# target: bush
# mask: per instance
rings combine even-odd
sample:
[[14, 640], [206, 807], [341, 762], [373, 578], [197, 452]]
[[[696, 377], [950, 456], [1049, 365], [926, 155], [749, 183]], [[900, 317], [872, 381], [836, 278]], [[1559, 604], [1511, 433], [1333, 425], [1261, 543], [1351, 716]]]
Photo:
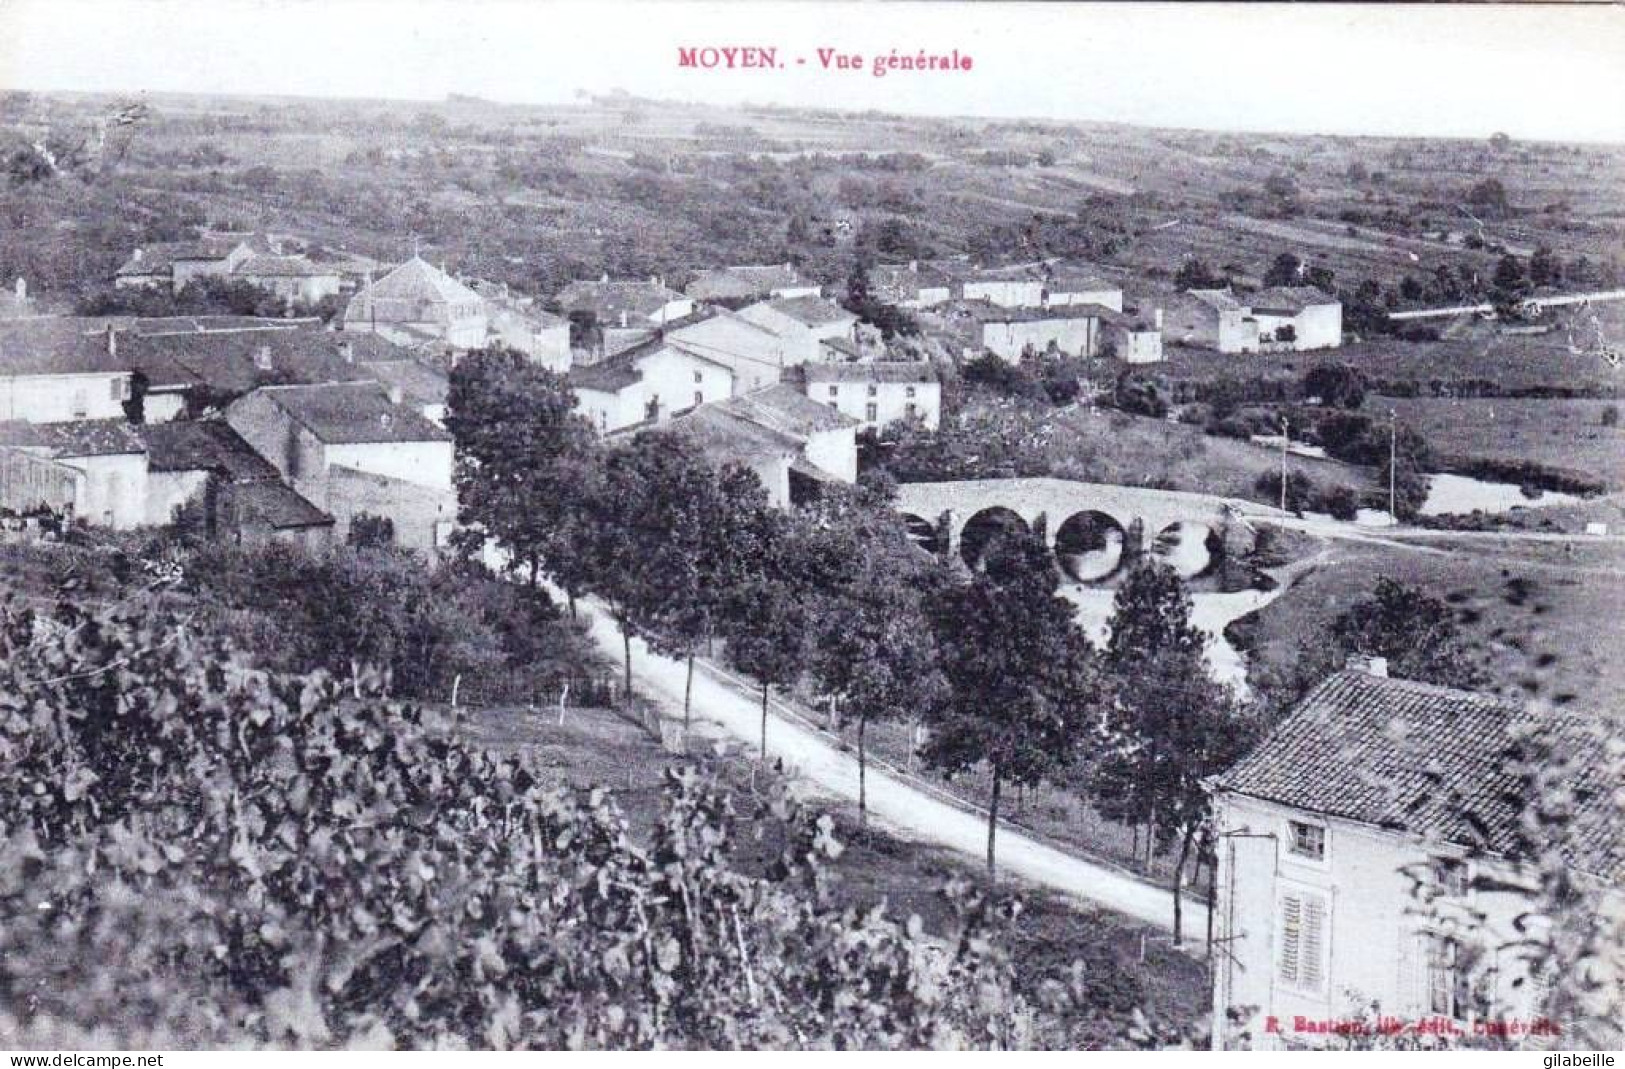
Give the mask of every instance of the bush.
[[1339, 486], [1329, 491], [1322, 498], [1320, 508], [1336, 519], [1342, 521], [1352, 521], [1356, 519], [1360, 505], [1359, 496], [1351, 488]]

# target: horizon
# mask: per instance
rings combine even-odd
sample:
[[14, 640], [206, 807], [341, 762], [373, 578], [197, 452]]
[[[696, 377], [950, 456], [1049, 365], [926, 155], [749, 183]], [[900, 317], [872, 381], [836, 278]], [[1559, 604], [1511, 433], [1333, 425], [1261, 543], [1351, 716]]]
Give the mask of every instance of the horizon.
[[[635, 3], [527, 5], [498, 0], [453, 7], [440, 0], [350, 0], [318, 6], [313, 0], [155, 0], [137, 5], [101, 0], [0, 0], [0, 87], [29, 92], [431, 103], [457, 94], [507, 106], [558, 107], [621, 90], [635, 97], [686, 106], [776, 106], [839, 113], [876, 111], [900, 117], [1074, 123], [1296, 136], [1480, 139], [1500, 131], [1517, 140], [1625, 144], [1625, 14], [1618, 6], [1469, 6], [1075, 4], [857, 3]], [[890, 74], [822, 71], [809, 58], [821, 46], [862, 53], [967, 51], [977, 58], [972, 72]], [[678, 47], [733, 44], [778, 48], [784, 57], [807, 55], [808, 66], [769, 71], [679, 69]]]

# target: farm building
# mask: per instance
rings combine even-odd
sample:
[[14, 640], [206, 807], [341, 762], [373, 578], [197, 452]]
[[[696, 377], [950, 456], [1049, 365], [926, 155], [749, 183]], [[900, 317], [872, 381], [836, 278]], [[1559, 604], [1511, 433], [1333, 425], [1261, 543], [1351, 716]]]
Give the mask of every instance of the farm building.
[[132, 397], [132, 372], [130, 360], [119, 352], [119, 337], [112, 327], [88, 333], [83, 319], [38, 318], [0, 321], [0, 420], [25, 420], [34, 424], [125, 418], [125, 405]]
[[336, 269], [318, 266], [303, 255], [279, 255], [267, 253], [255, 253], [232, 267], [227, 276], [230, 280], [250, 283], [275, 294], [286, 301], [313, 305], [327, 297], [339, 295], [342, 278]]
[[115, 286], [121, 288], [167, 288], [178, 291], [194, 280], [211, 277], [223, 278], [254, 255], [263, 242], [256, 242], [252, 235], [217, 235], [186, 242], [158, 243], [134, 250], [131, 255], [117, 270], [114, 277]]
[[1166, 311], [1165, 328], [1168, 337], [1181, 343], [1224, 353], [1251, 353], [1265, 351], [1298, 351], [1339, 347], [1342, 339], [1340, 302], [1313, 286], [1267, 288], [1252, 294], [1237, 294], [1228, 289], [1194, 289], [1171, 300]]
[[579, 410], [602, 435], [641, 424], [662, 422], [676, 413], [733, 396], [736, 375], [728, 364], [713, 354], [669, 337], [655, 337], [593, 365], [572, 368], [566, 377], [577, 398]]
[[611, 281], [606, 274], [599, 281], [577, 281], [569, 283], [556, 295], [556, 303], [567, 314], [574, 313], [591, 316], [600, 327], [629, 329], [657, 326], [686, 317], [694, 312], [694, 300], [668, 288], [659, 277], [644, 281]]
[[985, 349], [1012, 363], [1019, 362], [1026, 353], [1039, 354], [1052, 349], [1066, 355], [1090, 357], [1098, 355], [1105, 322], [1117, 314], [1113, 310], [1096, 305], [1069, 305], [1051, 309], [1003, 307], [984, 300], [963, 300], [937, 310], [949, 333], [958, 340], [967, 356]]
[[783, 339], [785, 367], [820, 359], [820, 343], [832, 339], [854, 340], [858, 317], [833, 302], [818, 297], [804, 296], [761, 302], [746, 307], [737, 312], [740, 317], [765, 329]]
[[948, 271], [929, 263], [910, 261], [902, 265], [877, 265], [869, 270], [867, 278], [871, 294], [879, 300], [906, 309], [928, 308], [945, 303], [953, 298], [956, 280]]
[[[141, 526], [146, 520], [148, 466], [145, 446], [129, 425], [120, 418], [42, 424], [19, 421], [0, 423], [0, 448], [25, 454], [72, 473], [71, 514], [94, 525], [124, 530]], [[15, 513], [42, 506], [59, 510], [69, 500], [28, 500], [21, 498], [0, 502]]]

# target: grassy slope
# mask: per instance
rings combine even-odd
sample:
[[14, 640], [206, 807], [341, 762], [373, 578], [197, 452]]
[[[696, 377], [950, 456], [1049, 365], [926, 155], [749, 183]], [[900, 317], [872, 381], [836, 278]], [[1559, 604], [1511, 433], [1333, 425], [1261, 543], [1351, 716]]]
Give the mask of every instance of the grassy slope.
[[1596, 400], [1397, 398], [1368, 396], [1365, 408], [1377, 416], [1395, 408], [1401, 420], [1413, 426], [1441, 453], [1538, 462], [1602, 478], [1614, 490], [1625, 486], [1625, 427], [1601, 425], [1602, 412], [1619, 403]]
[[1335, 543], [1329, 562], [1301, 580], [1289, 596], [1274, 601], [1248, 620], [1256, 632], [1254, 660], [1279, 669], [1295, 657], [1300, 641], [1311, 641], [1353, 602], [1369, 594], [1378, 575], [1388, 575], [1450, 601], [1463, 613], [1463, 631], [1489, 671], [1492, 691], [1527, 694], [1526, 684], [1537, 683], [1541, 695], [1551, 698], [1570, 694], [1579, 707], [1612, 714], [1614, 699], [1625, 686], [1625, 664], [1617, 655], [1625, 645], [1625, 623], [1617, 609], [1625, 598], [1625, 555], [1616, 547], [1577, 546], [1567, 551], [1562, 543], [1523, 545], [1500, 541], [1456, 543], [1440, 540], [1435, 545], [1451, 549], [1445, 556], [1380, 545]]

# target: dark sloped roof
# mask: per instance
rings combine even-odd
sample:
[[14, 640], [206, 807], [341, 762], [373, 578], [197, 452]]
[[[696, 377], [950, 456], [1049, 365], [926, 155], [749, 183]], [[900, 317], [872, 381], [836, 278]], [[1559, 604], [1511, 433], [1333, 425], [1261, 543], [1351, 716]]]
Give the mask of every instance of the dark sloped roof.
[[[1335, 816], [1511, 857], [1520, 853], [1520, 818], [1526, 786], [1518, 774], [1519, 728], [1530, 719], [1522, 706], [1490, 696], [1347, 670], [1325, 680], [1247, 757], [1214, 781], [1217, 787], [1316, 813]], [[1576, 821], [1562, 848], [1576, 867], [1611, 879], [1625, 873], [1625, 850], [1609, 798], [1619, 785], [1605, 782], [1596, 763], [1588, 763], [1568, 787], [1576, 796]], [[1578, 722], [1554, 718], [1545, 725], [1559, 738], [1581, 738]]]
[[217, 473], [235, 482], [279, 478], [279, 472], [223, 421], [181, 421], [140, 425], [133, 429], [146, 445], [149, 469], [155, 471], [205, 471]]
[[235, 267], [232, 273], [239, 276], [266, 277], [317, 277], [337, 274], [335, 269], [318, 267], [303, 255], [253, 254]]
[[0, 421], [0, 445], [28, 447], [39, 449], [54, 457], [79, 457], [140, 454], [146, 450], [143, 442], [130, 425], [119, 419], [105, 419], [43, 424], [32, 424], [22, 421]]
[[269, 479], [233, 485], [230, 498], [237, 511], [239, 521], [256, 520], [273, 529], [291, 529], [333, 525], [333, 517], [324, 512], [280, 480]]
[[908, 383], [934, 382], [939, 379], [934, 365], [928, 361], [909, 362], [868, 362], [816, 363], [805, 364], [802, 369], [808, 381], [816, 383], [842, 382]]
[[171, 272], [174, 262], [185, 260], [223, 260], [238, 246], [249, 241], [246, 236], [205, 237], [196, 241], [156, 243], [141, 247], [139, 258], [134, 254], [116, 271], [119, 276], [136, 276]]
[[380, 383], [399, 390], [403, 399], [420, 405], [445, 404], [449, 391], [449, 377], [439, 369], [419, 359], [409, 358], [396, 360], [367, 362], [363, 367]]
[[[166, 361], [185, 369], [198, 381], [223, 394], [240, 394], [266, 383], [297, 383], [367, 381], [374, 377], [364, 366], [366, 362], [402, 358], [403, 350], [378, 335], [307, 330], [253, 330], [170, 334], [120, 339], [119, 349], [122, 360], [146, 368], [148, 361]], [[352, 357], [345, 358], [346, 346]]]
[[745, 418], [717, 404], [704, 404], [673, 418], [659, 429], [682, 436], [693, 442], [712, 463], [721, 464], [733, 461], [747, 462], [778, 457], [792, 457], [799, 454], [802, 439]]
[[1186, 291], [1190, 297], [1210, 308], [1220, 311], [1238, 311], [1246, 307], [1227, 289], [1192, 289]]
[[557, 294], [558, 305], [568, 311], [592, 311], [605, 326], [618, 322], [623, 311], [630, 317], [649, 318], [670, 302], [683, 300], [684, 296], [658, 282], [648, 281], [575, 281], [566, 286]]
[[86, 320], [75, 318], [34, 318], [0, 321], [0, 375], [51, 375], [113, 373], [130, 370], [130, 362], [122, 353], [123, 338], [119, 339], [121, 352], [117, 355], [109, 352], [105, 330], [90, 334], [82, 327]]
[[774, 431], [799, 438], [818, 432], [856, 427], [859, 422], [827, 406], [814, 401], [789, 383], [779, 383], [716, 403], [717, 407], [733, 415]]
[[310, 385], [264, 387], [259, 391], [324, 443], [335, 444], [441, 441], [452, 441], [451, 436], [413, 408], [391, 402], [380, 383], [369, 381]]
[[1334, 299], [1315, 286], [1283, 286], [1267, 288], [1252, 294], [1247, 302], [1254, 311], [1277, 311], [1296, 314], [1307, 307], [1339, 303]]
[[771, 308], [809, 326], [820, 326], [856, 318], [852, 313], [824, 298], [810, 295], [778, 299], [768, 302]]

